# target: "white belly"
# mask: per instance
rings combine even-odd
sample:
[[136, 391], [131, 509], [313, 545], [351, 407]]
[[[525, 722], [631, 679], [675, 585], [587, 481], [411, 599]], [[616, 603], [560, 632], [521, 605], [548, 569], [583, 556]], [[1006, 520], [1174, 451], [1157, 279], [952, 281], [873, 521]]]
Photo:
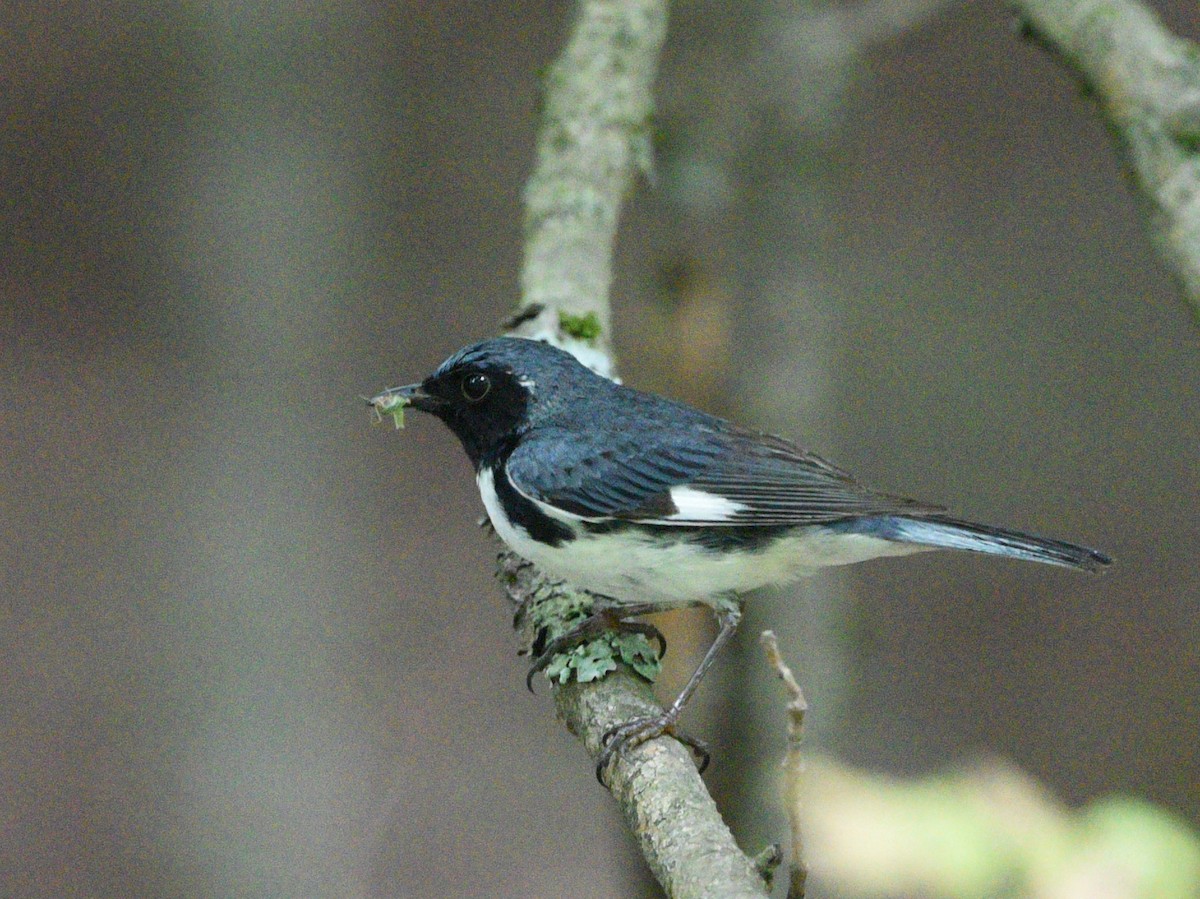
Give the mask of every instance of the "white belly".
[[794, 534], [757, 549], [719, 553], [688, 541], [685, 532], [665, 525], [650, 534], [635, 529], [596, 535], [584, 530], [575, 518], [553, 516], [576, 532], [577, 538], [554, 547], [531, 539], [525, 530], [508, 522], [495, 491], [491, 471], [484, 470], [477, 479], [484, 504], [495, 530], [509, 547], [553, 577], [594, 592], [629, 602], [652, 602], [670, 606], [713, 604], [724, 596], [797, 579], [825, 567], [849, 564], [885, 555], [906, 555], [924, 548], [860, 535], [833, 534], [819, 527], [797, 530]]

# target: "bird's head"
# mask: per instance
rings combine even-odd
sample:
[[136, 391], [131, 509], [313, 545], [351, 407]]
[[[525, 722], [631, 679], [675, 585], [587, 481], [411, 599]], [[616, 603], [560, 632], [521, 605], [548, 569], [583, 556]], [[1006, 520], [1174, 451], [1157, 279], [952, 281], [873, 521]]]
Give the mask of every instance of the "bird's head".
[[453, 354], [431, 375], [419, 383], [390, 389], [367, 401], [378, 411], [393, 414], [406, 406], [438, 416], [456, 434], [476, 468], [496, 454], [528, 428], [552, 420], [553, 416], [573, 407], [572, 399], [584, 395], [578, 388], [585, 381], [609, 382], [580, 364], [571, 354], [545, 343], [522, 338], [500, 337], [470, 345]]

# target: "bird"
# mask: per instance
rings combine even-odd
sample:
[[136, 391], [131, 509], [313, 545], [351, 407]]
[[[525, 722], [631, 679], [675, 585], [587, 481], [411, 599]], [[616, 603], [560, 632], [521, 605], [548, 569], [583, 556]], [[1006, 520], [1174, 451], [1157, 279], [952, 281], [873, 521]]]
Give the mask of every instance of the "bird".
[[939, 549], [965, 550], [1096, 573], [1113, 560], [1096, 549], [952, 517], [943, 507], [865, 488], [844, 470], [785, 439], [743, 427], [664, 396], [621, 385], [584, 365], [571, 353], [541, 340], [506, 335], [473, 343], [454, 353], [421, 382], [389, 389], [366, 401], [378, 412], [398, 414], [408, 407], [438, 417], [461, 443], [475, 471], [478, 489], [491, 526], [509, 548], [547, 574], [596, 595], [596, 611], [571, 633], [549, 643], [530, 671], [530, 678], [556, 655], [610, 627], [651, 634], [655, 629], [634, 619], [649, 612], [707, 605], [718, 621], [719, 631], [678, 696], [661, 714], [632, 719], [605, 733], [596, 768], [598, 779], [621, 751], [663, 734], [674, 736], [708, 759], [705, 746], [676, 727], [680, 714], [741, 619], [743, 594], [766, 585], [785, 583], [827, 567]]

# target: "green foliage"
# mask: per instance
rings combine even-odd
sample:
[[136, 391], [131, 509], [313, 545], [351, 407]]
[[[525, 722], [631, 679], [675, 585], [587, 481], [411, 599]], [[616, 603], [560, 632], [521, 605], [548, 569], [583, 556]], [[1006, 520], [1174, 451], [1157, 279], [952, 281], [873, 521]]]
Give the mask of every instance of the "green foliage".
[[811, 863], [820, 867], [843, 895], [864, 897], [919, 896], [935, 899], [1052, 899], [1103, 895], [1115, 899], [1193, 899], [1200, 894], [1200, 836], [1180, 819], [1146, 802], [1122, 797], [1102, 800], [1076, 812], [1064, 807], [1024, 773], [1001, 763], [984, 764], [976, 769], [915, 780], [902, 780], [850, 769], [831, 761], [809, 758], [794, 805]]
[[1200, 129], [1191, 129], [1179, 128], [1172, 135], [1176, 142], [1184, 152], [1192, 154], [1200, 153]]
[[1113, 797], [1089, 806], [1079, 817], [1077, 829], [1081, 846], [1097, 858], [1102, 858], [1137, 888], [1136, 896], [1158, 899], [1183, 899], [1200, 895], [1200, 838], [1185, 822], [1146, 802], [1126, 797]]

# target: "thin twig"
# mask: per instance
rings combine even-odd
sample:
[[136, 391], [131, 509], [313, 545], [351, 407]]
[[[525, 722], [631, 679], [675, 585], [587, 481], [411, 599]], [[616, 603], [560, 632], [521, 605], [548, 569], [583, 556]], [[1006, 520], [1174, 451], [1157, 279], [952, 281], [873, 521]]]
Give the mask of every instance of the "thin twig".
[[804, 733], [804, 721], [808, 706], [801, 689], [783, 658], [774, 631], [767, 630], [762, 633], [760, 640], [770, 664], [784, 685], [789, 697], [787, 706], [788, 720], [788, 748], [783, 765], [785, 782], [785, 801], [788, 812], [792, 846], [788, 899], [805, 899], [808, 870], [804, 860], [803, 844], [799, 814], [801, 795], [801, 779], [803, 772], [803, 759], [800, 751]]

